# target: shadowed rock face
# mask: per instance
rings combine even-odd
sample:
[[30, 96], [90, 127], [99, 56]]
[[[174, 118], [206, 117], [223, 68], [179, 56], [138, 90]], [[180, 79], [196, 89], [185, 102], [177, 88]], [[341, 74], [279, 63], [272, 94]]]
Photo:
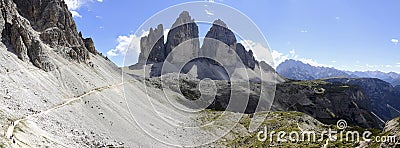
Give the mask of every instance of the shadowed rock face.
[[[229, 30], [227, 26], [222, 20], [218, 19], [213, 22], [213, 25], [207, 33], [206, 36], [206, 38], [212, 38], [220, 41], [224, 43], [229, 46], [231, 46], [237, 43], [237, 42], [236, 38], [234, 34], [231, 30]], [[207, 44], [206, 42], [203, 46], [203, 48], [207, 48], [204, 46], [207, 46]]]
[[196, 24], [187, 11], [183, 11], [179, 16], [172, 26], [171, 30], [169, 31], [167, 41], [165, 46], [166, 48], [166, 53], [169, 53], [176, 47], [180, 44], [188, 40], [190, 40], [192, 46], [187, 50], [192, 50], [187, 52], [189, 53], [196, 54], [196, 55], [190, 55], [192, 56], [196, 56], [198, 50], [200, 45], [199, 44], [199, 33], [197, 24]]
[[[299, 111], [310, 115], [324, 123], [332, 124], [336, 124], [337, 121], [344, 118], [349, 124], [356, 125], [363, 127], [374, 128], [382, 128], [383, 125], [369, 110], [372, 104], [371, 100], [362, 91], [362, 89], [355, 87], [343, 87], [342, 84], [321, 84], [310, 86], [295, 84], [288, 82], [288, 83], [277, 84], [276, 94], [272, 110], [277, 111]], [[322, 93], [317, 90], [323, 89]]]
[[150, 33], [146, 36], [141, 38], [140, 44], [141, 52], [139, 56], [139, 63], [148, 64], [162, 62], [165, 60], [167, 53], [166, 55], [164, 44], [163, 25], [161, 24], [159, 25], [158, 25], [156, 29], [150, 28]]
[[369, 112], [373, 112], [385, 121], [392, 119], [396, 117], [400, 116], [400, 114], [397, 109], [400, 108], [400, 92], [394, 87], [389, 83], [379, 79], [375, 78], [337, 78], [333, 79], [329, 79], [325, 81], [338, 84], [343, 84], [355, 86], [359, 87], [363, 92], [371, 101], [371, 107], [367, 108]]
[[[232, 59], [229, 60], [230, 63], [226, 63], [223, 65], [233, 65], [237, 62], [241, 62], [247, 67], [254, 70], [255, 66], [258, 62], [255, 59], [251, 50], [247, 51], [246, 50], [242, 44], [238, 43], [234, 34], [227, 26], [222, 20], [219, 19], [215, 21], [214, 20], [213, 25], [207, 33], [202, 47], [200, 53], [203, 56], [211, 57], [213, 58], [217, 57], [222, 58], [228, 58], [226, 57], [218, 57], [226, 54], [221, 54], [221, 50], [225, 49], [224, 46], [225, 46], [230, 49], [227, 50], [233, 52], [235, 56], [227, 57]], [[239, 56], [239, 59], [235, 58]]]
[[187, 11], [183, 11], [176, 20], [168, 34], [167, 40], [164, 45], [164, 29], [162, 24], [158, 25], [156, 29], [150, 28], [149, 34], [146, 36], [141, 38], [140, 46], [141, 50], [139, 57], [139, 64], [151, 64], [164, 62], [173, 49], [179, 45], [186, 41], [191, 42], [185, 44], [186, 50], [182, 51], [186, 56], [179, 58], [192, 58], [198, 55], [199, 44], [198, 33], [198, 27]]
[[[0, 27], [3, 43], [12, 47], [12, 51], [23, 61], [30, 61], [33, 65], [46, 71], [51, 71], [55, 69], [54, 65], [48, 55], [48, 48], [43, 44], [47, 44], [51, 48], [61, 51], [62, 54], [73, 60], [86, 63], [90, 59], [89, 52], [95, 54], [97, 53], [92, 38], [83, 39], [81, 34], [77, 31], [76, 26], [71, 14], [68, 10], [67, 5], [61, 0], [26, 0], [22, 1], [18, 0], [0, 0], [1, 8]], [[39, 36], [35, 36], [36, 32], [39, 32]]]
[[398, 85], [394, 87], [395, 91], [399, 93], [400, 93], [400, 85]]
[[84, 38], [83, 40], [85, 44], [85, 46], [89, 52], [90, 52], [96, 55], [97, 53], [97, 51], [94, 45], [94, 43], [92, 39], [93, 38]]

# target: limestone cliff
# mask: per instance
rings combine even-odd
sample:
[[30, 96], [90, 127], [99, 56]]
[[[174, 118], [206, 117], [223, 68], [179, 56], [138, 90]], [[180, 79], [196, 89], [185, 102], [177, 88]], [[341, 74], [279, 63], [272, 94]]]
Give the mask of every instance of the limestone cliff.
[[1, 41], [7, 46], [11, 47], [10, 50], [14, 52], [22, 61], [30, 61], [33, 65], [46, 71], [51, 71], [55, 69], [55, 65], [49, 57], [50, 51], [53, 50], [72, 60], [79, 62], [87, 63], [90, 58], [89, 53], [96, 54], [97, 52], [94, 46], [93, 40], [90, 38], [84, 39], [81, 33], [78, 33], [75, 23], [71, 14], [68, 10], [67, 5], [61, 0], [0, 0], [1, 7], [0, 26], [0, 31], [2, 35]]

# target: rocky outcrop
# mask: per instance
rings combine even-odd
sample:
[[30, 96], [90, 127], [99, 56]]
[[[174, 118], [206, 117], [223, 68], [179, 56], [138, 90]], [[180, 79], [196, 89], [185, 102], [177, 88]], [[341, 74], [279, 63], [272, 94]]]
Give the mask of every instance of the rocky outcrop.
[[386, 121], [394, 118], [400, 116], [398, 110], [400, 107], [400, 100], [397, 98], [400, 98], [400, 93], [389, 83], [379, 79], [375, 78], [335, 78], [331, 79], [324, 80], [331, 83], [339, 84], [343, 84], [358, 87], [362, 90], [364, 94], [368, 97], [372, 104], [370, 108], [366, 108], [368, 111], [373, 112], [383, 120]]
[[29, 59], [27, 56], [28, 48], [31, 44], [31, 40], [28, 34], [28, 31], [23, 28], [19, 23], [16, 16], [15, 16], [13, 20], [12, 21], [13, 23], [9, 31], [7, 28], [6, 33], [7, 31], [10, 37], [10, 41], [11, 45], [15, 51], [17, 55], [21, 60], [25, 61]]
[[275, 99], [273, 105], [272, 110], [277, 111], [299, 111], [310, 115], [324, 123], [331, 124], [335, 124], [338, 119], [345, 119], [349, 124], [372, 128], [383, 128], [383, 123], [368, 110], [374, 103], [364, 94], [360, 88], [343, 86], [343, 84], [333, 84], [320, 81], [291, 81], [277, 85]]
[[54, 65], [53, 64], [49, 59], [48, 55], [45, 53], [43, 45], [39, 42], [41, 41], [33, 40], [31, 48], [28, 52], [29, 57], [32, 63], [37, 67], [46, 71], [51, 71], [55, 69]]
[[[141, 52], [139, 56], [139, 64], [149, 64], [160, 63], [165, 61], [167, 57], [172, 51], [175, 48], [179, 45], [184, 46], [186, 50], [180, 51], [170, 55], [170, 61], [172, 60], [175, 62], [182, 62], [186, 60], [189, 60], [197, 55], [199, 47], [198, 31], [198, 27], [187, 11], [183, 11], [179, 16], [168, 33], [167, 42], [164, 45], [164, 29], [162, 24], [158, 25], [156, 29], [150, 28], [149, 34], [146, 36], [141, 38], [140, 44]], [[185, 57], [180, 55], [185, 54]], [[185, 42], [185, 44], [181, 44]]]
[[191, 39], [195, 39], [193, 42], [193, 48], [191, 49], [195, 50], [199, 48], [199, 39], [198, 41], [199, 34], [198, 27], [197, 25], [191, 17], [187, 11], [183, 11], [176, 20], [172, 26], [170, 32], [169, 30], [166, 45], [166, 52], [169, 53], [177, 46], [182, 43], [186, 41]]
[[66, 4], [61, 0], [27, 0], [23, 1], [17, 0], [1, 0], [1, 10], [0, 27], [2, 38], [2, 42], [6, 45], [10, 46], [12, 51], [23, 61], [30, 61], [33, 65], [46, 71], [51, 71], [55, 69], [50, 57], [48, 56], [51, 48], [59, 52], [65, 57], [69, 58], [78, 62], [82, 62], [86, 63], [90, 58], [89, 52], [95, 54], [97, 53], [92, 38], [83, 39], [81, 34], [77, 31], [76, 26], [71, 14], [68, 9]]
[[187, 11], [183, 11], [176, 20], [172, 26], [171, 29], [168, 33], [167, 40], [165, 46], [167, 55], [171, 53], [179, 44], [180, 48], [179, 52], [174, 52], [170, 55], [171, 59], [168, 60], [177, 63], [184, 62], [190, 60], [198, 55], [198, 51], [200, 46], [199, 39], [199, 32], [197, 24], [196, 24]]
[[164, 33], [163, 25], [161, 24], [159, 25], [158, 25], [156, 29], [150, 28], [149, 34], [146, 36], [141, 38], [140, 42], [140, 46], [141, 52], [139, 56], [139, 63], [144, 63], [148, 64], [155, 63], [163, 62], [168, 54], [165, 52], [164, 41], [164, 36], [163, 31]]
[[91, 53], [95, 55], [97, 54], [97, 50], [96, 49], [92, 38], [83, 38], [83, 40], [85, 44], [86, 49]]
[[[247, 68], [254, 69], [257, 62], [255, 59], [251, 50], [247, 51], [242, 44], [238, 43], [234, 34], [227, 26], [222, 20], [219, 19], [215, 21], [214, 20], [213, 25], [207, 33], [202, 47], [199, 55], [206, 56], [211, 58], [224, 59], [229, 59], [227, 63], [223, 63], [223, 65], [234, 65], [238, 62], [243, 63]], [[229, 55], [229, 57], [225, 57], [223, 56]], [[226, 49], [226, 52], [222, 51]]]
[[[252, 50], [246, 51], [246, 50], [242, 44], [240, 43], [236, 43], [236, 52], [237, 54], [240, 58], [244, 65], [245, 65], [251, 69], [254, 69], [256, 65], [258, 62], [256, 61], [254, 55], [253, 57], [253, 53]], [[270, 71], [274, 71], [276, 70], [272, 70]]]
[[[229, 46], [232, 46], [236, 44], [237, 42], [236, 38], [234, 34], [227, 26], [222, 20], [218, 19], [213, 22], [213, 25], [207, 33], [206, 36], [206, 38], [210, 38], [218, 40], [224, 43]], [[203, 48], [212, 48], [212, 44], [204, 43]]]
[[[67, 5], [61, 0], [27, 0], [23, 1], [17, 0], [13, 0], [18, 9], [19, 14], [25, 18], [28, 19], [33, 28], [34, 29], [39, 32], [43, 32], [47, 30], [44, 35], [40, 36], [46, 36], [48, 32], [50, 36], [51, 35], [58, 34], [57, 39], [64, 39], [66, 41], [57, 45], [63, 46], [67, 45], [67, 47], [76, 46], [85, 46], [76, 28], [76, 25], [71, 14], [68, 9]], [[46, 40], [46, 37], [41, 39], [47, 44], [52, 44], [52, 40]]]

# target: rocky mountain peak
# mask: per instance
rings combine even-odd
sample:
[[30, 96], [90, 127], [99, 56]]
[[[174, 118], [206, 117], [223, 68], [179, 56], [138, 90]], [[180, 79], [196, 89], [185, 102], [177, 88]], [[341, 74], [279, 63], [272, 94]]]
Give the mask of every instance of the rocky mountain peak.
[[192, 19], [188, 11], [184, 11], [182, 12], [181, 12], [179, 16], [176, 20], [172, 26], [172, 28], [173, 28], [189, 23], [193, 23], [194, 21], [194, 19]]
[[[210, 38], [218, 40], [230, 46], [236, 44], [234, 43], [238, 43], [237, 42], [236, 38], [234, 34], [227, 26], [222, 20], [219, 19], [214, 21], [212, 26], [208, 32], [207, 31], [206, 38]], [[205, 44], [206, 45], [207, 45], [206, 41]]]
[[227, 28], [227, 25], [220, 19], [218, 19], [214, 21], [213, 24], [216, 25], [226, 28]]
[[162, 62], [164, 61], [167, 54], [165, 52], [163, 30], [164, 32], [163, 25], [159, 24], [156, 29], [150, 28], [149, 34], [146, 36], [141, 38], [140, 45], [141, 52], [139, 56], [139, 63], [147, 63], [145, 64]]
[[[246, 50], [244, 46], [240, 43], [238, 43], [234, 34], [227, 26], [222, 20], [218, 19], [213, 22], [212, 28], [211, 26], [210, 30], [207, 32], [201, 51], [201, 55], [211, 57], [215, 57], [219, 55], [220, 55], [218, 50], [221, 50], [225, 49], [220, 47], [227, 46], [232, 49], [227, 49], [229, 50], [227, 51], [233, 50], [235, 54], [232, 54], [234, 58], [230, 60], [232, 65], [236, 62], [240, 61], [247, 67], [251, 69], [254, 69], [257, 62], [255, 59], [251, 50], [247, 51]], [[235, 59], [235, 57], [239, 57], [239, 59]]]
[[307, 64], [300, 61], [290, 59], [285, 61], [278, 65], [277, 69], [276, 69], [279, 74], [287, 78], [297, 80], [309, 80], [325, 78], [336, 77], [350, 77], [350, 75], [343, 71], [328, 67], [318, 67]]
[[92, 38], [83, 38], [81, 33], [78, 33], [76, 26], [71, 13], [69, 11], [67, 6], [63, 0], [26, 0], [22, 1], [18, 0], [0, 0], [2, 10], [1, 8], [0, 26], [2, 42], [6, 45], [10, 47], [21, 60], [25, 61], [29, 61], [34, 65], [46, 71], [52, 71], [55, 67], [48, 53], [54, 50], [66, 57], [78, 62], [86, 63], [90, 58], [89, 53], [97, 54]]
[[[144, 64], [149, 64], [162, 63], [166, 60], [171, 63], [186, 63], [193, 59], [194, 57], [203, 56], [211, 58], [223, 59], [221, 64], [227, 66], [233, 66], [240, 62], [244, 64], [244, 66], [254, 70], [255, 66], [258, 64], [251, 50], [247, 51], [242, 44], [238, 43], [234, 34], [222, 20], [218, 19], [214, 21], [212, 26], [207, 33], [201, 48], [200, 47], [198, 26], [187, 11], [183, 11], [173, 24], [171, 29], [168, 33], [166, 44], [164, 44], [163, 26], [161, 24], [155, 29], [150, 28], [149, 34], [146, 36], [141, 38], [141, 45], [140, 43], [141, 52], [139, 56], [139, 61], [137, 65], [140, 67]], [[179, 46], [179, 52], [173, 52], [173, 49]], [[155, 72], [154, 76], [160, 76], [159, 72]], [[135, 66], [131, 68], [137, 67]]]
[[167, 41], [165, 45], [165, 51], [168, 55], [174, 48], [183, 43], [187, 41], [189, 42], [184, 44], [186, 50], [182, 51], [187, 56], [181, 57], [183, 56], [177, 57], [175, 57], [180, 55], [178, 55], [170, 57], [175, 61], [180, 61], [182, 62], [198, 55], [199, 47], [200, 49], [199, 34], [199, 30], [197, 25], [191, 17], [187, 11], [183, 11], [176, 20], [172, 26], [172, 27], [168, 34]]

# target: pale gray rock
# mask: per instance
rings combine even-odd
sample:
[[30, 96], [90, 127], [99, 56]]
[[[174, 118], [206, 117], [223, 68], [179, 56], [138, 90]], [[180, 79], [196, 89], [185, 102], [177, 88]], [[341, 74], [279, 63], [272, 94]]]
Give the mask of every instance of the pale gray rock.
[[163, 31], [164, 33], [163, 25], [161, 24], [159, 25], [158, 25], [156, 29], [150, 28], [149, 34], [146, 36], [141, 38], [140, 45], [141, 52], [139, 56], [139, 63], [146, 64], [162, 62], [165, 60], [167, 52], [166, 54], [165, 50], [164, 43], [164, 38]]
[[10, 46], [9, 50], [17, 55], [19, 59], [26, 61], [30, 61], [33, 65], [46, 71], [50, 71], [54, 70], [54, 65], [49, 57], [49, 52], [46, 48], [50, 47], [56, 50], [65, 57], [80, 62], [87, 63], [90, 59], [89, 52], [95, 54], [97, 53], [92, 39], [88, 38], [86, 39], [82, 38], [82, 34], [77, 32], [76, 25], [68, 8], [64, 1], [60, 0], [27, 0], [23, 1], [17, 0], [0, 0], [1, 8], [0, 28], [2, 41], [6, 46]]

